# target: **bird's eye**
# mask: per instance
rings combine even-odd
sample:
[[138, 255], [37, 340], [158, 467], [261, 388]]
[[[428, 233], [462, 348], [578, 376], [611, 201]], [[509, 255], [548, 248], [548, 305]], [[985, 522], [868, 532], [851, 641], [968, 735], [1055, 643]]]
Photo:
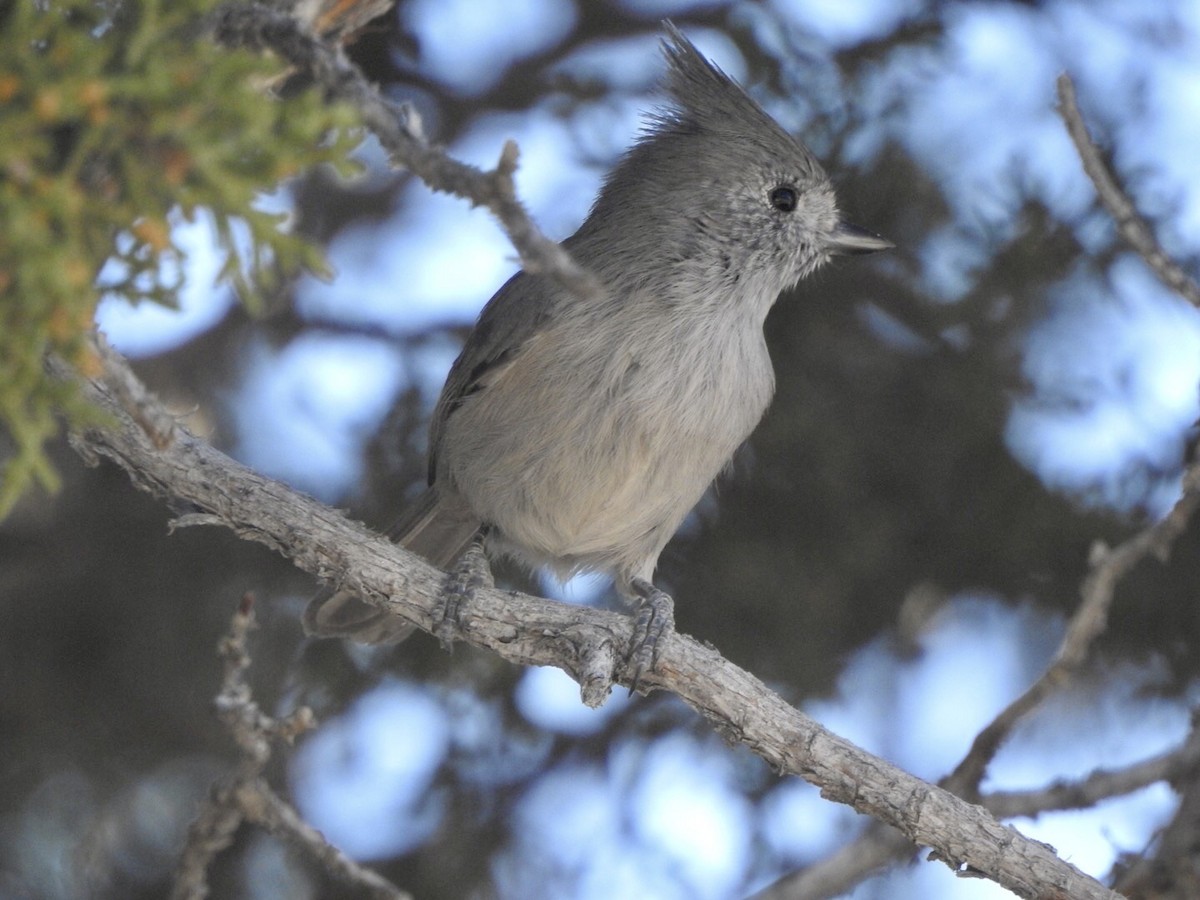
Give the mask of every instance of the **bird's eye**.
[[771, 190], [769, 197], [770, 202], [775, 209], [784, 212], [791, 212], [795, 209], [798, 203], [798, 193], [794, 188], [786, 185], [780, 185]]

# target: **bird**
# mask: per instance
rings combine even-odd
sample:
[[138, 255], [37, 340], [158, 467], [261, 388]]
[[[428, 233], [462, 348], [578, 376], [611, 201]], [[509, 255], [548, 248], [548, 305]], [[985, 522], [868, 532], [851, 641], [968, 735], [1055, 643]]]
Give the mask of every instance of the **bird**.
[[[893, 248], [894, 244], [843, 219], [829, 178], [814, 155], [668, 21], [662, 47], [666, 59], [665, 106], [652, 113], [642, 133], [605, 179], [587, 218], [562, 246], [600, 287], [582, 296], [548, 274], [519, 271], [487, 302], [446, 379], [429, 427], [428, 486], [387, 534], [443, 570], [455, 564], [475, 541], [492, 557], [507, 556], [532, 569], [547, 569], [562, 579], [584, 572], [606, 573], [638, 612], [628, 656], [635, 682], [654, 665], [662, 639], [674, 629], [672, 599], [652, 582], [660, 552], [766, 412], [774, 390], [774, 371], [762, 331], [765, 318], [778, 297], [834, 257]], [[312, 600], [303, 619], [309, 633], [378, 644], [401, 641], [414, 627], [406, 620], [332, 585]]]

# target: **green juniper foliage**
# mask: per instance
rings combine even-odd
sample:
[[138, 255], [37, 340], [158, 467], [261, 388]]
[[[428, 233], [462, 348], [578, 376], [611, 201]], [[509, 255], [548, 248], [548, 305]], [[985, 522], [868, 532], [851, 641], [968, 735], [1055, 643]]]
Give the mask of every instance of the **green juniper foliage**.
[[323, 266], [317, 250], [283, 227], [282, 216], [255, 208], [259, 196], [307, 167], [327, 161], [343, 167], [355, 139], [353, 114], [309, 90], [280, 101], [265, 88], [283, 69], [281, 61], [220, 47], [204, 38], [201, 23], [213, 0], [53, 0], [16, 0], [0, 10], [0, 460], [0, 517], [34, 484], [52, 491], [59, 481], [43, 450], [64, 416], [72, 424], [89, 421], [89, 411], [70, 385], [47, 378], [43, 363], [46, 352], [57, 353], [91, 375], [98, 368], [86, 340], [100, 292], [96, 279], [105, 262], [116, 259], [118, 275], [103, 287], [130, 300], [173, 304], [180, 257], [167, 216], [191, 217], [199, 207], [210, 211], [226, 262], [221, 275], [251, 301], [284, 273]]

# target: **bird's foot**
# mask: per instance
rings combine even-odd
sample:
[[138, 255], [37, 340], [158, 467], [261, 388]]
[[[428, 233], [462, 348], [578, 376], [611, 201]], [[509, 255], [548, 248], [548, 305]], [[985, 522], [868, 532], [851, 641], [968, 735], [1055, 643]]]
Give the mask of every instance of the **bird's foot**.
[[630, 582], [630, 586], [639, 603], [634, 616], [634, 631], [630, 647], [629, 660], [631, 674], [630, 695], [636, 692], [643, 676], [655, 668], [661, 647], [665, 641], [675, 630], [674, 624], [673, 601], [669, 595], [644, 579], [636, 578]]
[[450, 650], [452, 642], [462, 636], [462, 610], [478, 589], [494, 587], [494, 579], [483, 546], [482, 531], [470, 544], [451, 572], [447, 574], [442, 590], [440, 615], [434, 625], [433, 633], [440, 641], [444, 649]]

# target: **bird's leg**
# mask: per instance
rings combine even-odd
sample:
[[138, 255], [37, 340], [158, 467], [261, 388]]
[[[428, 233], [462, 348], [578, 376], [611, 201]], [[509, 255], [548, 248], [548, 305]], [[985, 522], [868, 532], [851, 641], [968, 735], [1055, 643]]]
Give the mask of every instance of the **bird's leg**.
[[661, 644], [674, 630], [673, 600], [669, 595], [643, 578], [633, 578], [629, 583], [631, 591], [638, 601], [634, 619], [634, 630], [629, 657], [632, 669], [631, 694], [636, 691], [643, 674], [654, 669]]
[[449, 650], [452, 642], [460, 636], [462, 608], [471, 598], [475, 591], [481, 587], [490, 588], [494, 586], [494, 579], [484, 549], [486, 529], [479, 530], [451, 572], [447, 574], [442, 590], [440, 615], [434, 626], [433, 632], [445, 649]]

